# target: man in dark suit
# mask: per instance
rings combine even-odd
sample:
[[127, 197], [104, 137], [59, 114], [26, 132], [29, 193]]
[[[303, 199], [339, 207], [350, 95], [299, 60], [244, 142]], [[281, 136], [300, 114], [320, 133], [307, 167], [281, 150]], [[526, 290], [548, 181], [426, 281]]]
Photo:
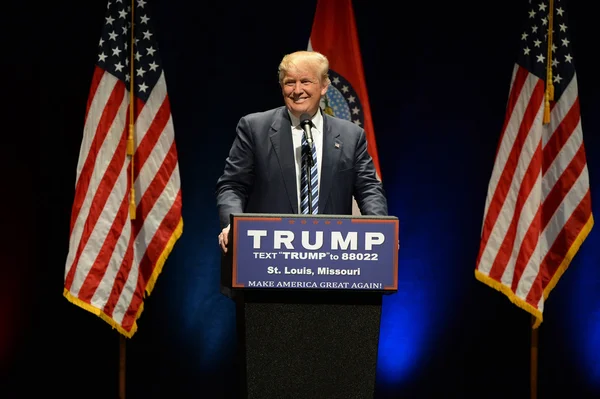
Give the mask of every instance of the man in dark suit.
[[302, 197], [302, 164], [305, 133], [300, 124], [302, 115], [307, 114], [311, 117], [311, 129], [315, 150], [317, 171], [313, 177], [317, 199], [314, 205], [318, 214], [352, 214], [353, 196], [363, 215], [387, 216], [387, 203], [382, 185], [378, 179], [372, 159], [369, 154], [364, 130], [352, 122], [327, 115], [320, 108], [320, 102], [330, 83], [328, 75], [329, 65], [327, 58], [318, 52], [298, 51], [284, 57], [279, 66], [279, 79], [285, 106], [263, 112], [255, 113], [242, 117], [237, 126], [237, 134], [225, 164], [224, 172], [218, 180], [216, 190], [218, 211], [222, 230], [219, 236], [219, 243], [223, 251], [227, 250], [230, 215], [234, 213], [268, 213], [297, 214], [307, 200]]

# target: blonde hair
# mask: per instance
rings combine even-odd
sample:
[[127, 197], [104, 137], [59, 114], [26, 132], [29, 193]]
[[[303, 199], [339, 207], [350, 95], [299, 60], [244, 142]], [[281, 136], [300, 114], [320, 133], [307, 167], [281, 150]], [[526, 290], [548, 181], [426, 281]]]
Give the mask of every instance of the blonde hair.
[[291, 53], [284, 56], [279, 65], [278, 70], [279, 83], [281, 84], [284, 76], [289, 71], [299, 69], [299, 65], [305, 65], [316, 72], [322, 84], [329, 85], [330, 81], [328, 73], [329, 69], [329, 62], [326, 56], [318, 52], [312, 51], [296, 51], [298, 52]]

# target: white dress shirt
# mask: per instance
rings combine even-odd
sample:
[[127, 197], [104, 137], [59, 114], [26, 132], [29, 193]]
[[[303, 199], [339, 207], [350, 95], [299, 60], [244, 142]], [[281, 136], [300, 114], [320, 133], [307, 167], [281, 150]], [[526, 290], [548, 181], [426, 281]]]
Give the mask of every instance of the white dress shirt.
[[[294, 148], [294, 154], [296, 169], [296, 177], [298, 200], [298, 210], [300, 213], [300, 201], [301, 183], [302, 151], [301, 144], [304, 131], [300, 125], [299, 117], [298, 119], [288, 111], [292, 125], [291, 130]], [[323, 141], [323, 117], [320, 110], [311, 118], [313, 125], [311, 131], [313, 137], [313, 141], [316, 148], [317, 157], [318, 181], [319, 192], [320, 194], [320, 189]]]

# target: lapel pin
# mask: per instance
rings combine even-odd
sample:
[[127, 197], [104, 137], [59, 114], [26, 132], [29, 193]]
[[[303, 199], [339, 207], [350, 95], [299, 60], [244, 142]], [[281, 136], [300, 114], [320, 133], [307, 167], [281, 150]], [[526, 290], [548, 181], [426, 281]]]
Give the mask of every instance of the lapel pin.
[[336, 142], [334, 145], [335, 145], [335, 148], [340, 148], [340, 144]]

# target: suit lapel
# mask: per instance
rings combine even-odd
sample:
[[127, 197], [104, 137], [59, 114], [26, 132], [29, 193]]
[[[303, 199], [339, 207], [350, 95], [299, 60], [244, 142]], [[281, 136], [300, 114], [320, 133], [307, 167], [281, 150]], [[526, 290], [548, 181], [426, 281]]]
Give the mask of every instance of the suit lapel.
[[296, 171], [293, 142], [291, 131], [291, 123], [285, 107], [280, 109], [278, 116], [271, 127], [270, 139], [279, 163], [283, 177], [286, 192], [294, 213], [298, 213], [298, 199], [296, 177]]
[[337, 172], [342, 143], [339, 139], [339, 133], [332, 132], [331, 125], [328, 120], [329, 118], [323, 111], [323, 146], [321, 172], [321, 179], [319, 189], [319, 213], [322, 213], [325, 209], [335, 174]]

